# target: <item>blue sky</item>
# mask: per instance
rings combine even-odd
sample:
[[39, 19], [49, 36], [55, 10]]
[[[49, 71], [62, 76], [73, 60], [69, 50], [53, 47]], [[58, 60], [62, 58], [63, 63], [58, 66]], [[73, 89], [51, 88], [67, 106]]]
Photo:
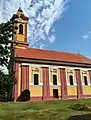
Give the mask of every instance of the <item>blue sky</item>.
[[[25, 15], [29, 17], [29, 31], [28, 36], [29, 34], [30, 47], [37, 47], [37, 48], [53, 50], [59, 51], [79, 53], [88, 57], [91, 57], [91, 51], [90, 53], [91, 47], [90, 49], [91, 40], [90, 42], [91, 34], [91, 0], [0, 0], [0, 6], [1, 4], [0, 11], [0, 21], [5, 21], [9, 20], [12, 15], [17, 12], [17, 11], [20, 5], [22, 8], [25, 14]], [[64, 1], [68, 2], [67, 3], [66, 6]], [[65, 10], [64, 11], [64, 12], [61, 11]]]
[[73, 52], [78, 53], [78, 52], [83, 55], [90, 57], [91, 57], [91, 0], [70, 0], [70, 1], [67, 6], [68, 6], [67, 8], [62, 15], [62, 17], [54, 23], [54, 26], [56, 34], [56, 39], [53, 43], [48, 46], [48, 49], [60, 51]]
[[[29, 23], [28, 36], [30, 43], [30, 47], [53, 50], [67, 52], [79, 53], [86, 56], [91, 58], [91, 46], [90, 48], [91, 42], [91, 0], [4, 0], [0, 0], [0, 23], [3, 22], [4, 22], [10, 19], [14, 13], [16, 13], [20, 5], [25, 15], [29, 17]], [[65, 4], [65, 1], [66, 1], [67, 4]]]

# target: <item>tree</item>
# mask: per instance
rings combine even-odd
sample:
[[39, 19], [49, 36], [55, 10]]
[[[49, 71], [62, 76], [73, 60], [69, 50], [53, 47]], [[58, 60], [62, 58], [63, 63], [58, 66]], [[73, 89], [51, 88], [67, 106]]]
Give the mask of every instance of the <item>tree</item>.
[[15, 77], [14, 79], [14, 74], [10, 73], [12, 74], [4, 74], [1, 70], [0, 72], [0, 97], [2, 101], [9, 100], [11, 100], [12, 96], [12, 92], [14, 84], [15, 84], [15, 79], [14, 81]]
[[10, 19], [11, 20], [5, 23], [1, 23], [0, 26], [0, 65], [5, 65], [8, 69], [9, 59], [10, 58], [12, 57], [12, 52], [13, 50], [12, 45], [12, 41], [13, 37], [16, 32], [15, 32], [17, 29], [17, 22], [16, 18], [19, 17], [15, 14], [16, 15], [12, 15], [14, 16]]
[[0, 94], [3, 98], [4, 101], [7, 94], [8, 101], [9, 100], [10, 100], [12, 93], [13, 87], [15, 83], [15, 81], [14, 72], [12, 72], [11, 67], [11, 60], [14, 61], [11, 59], [15, 59], [13, 57], [13, 51], [12, 42], [14, 34], [16, 34], [17, 26], [17, 22], [16, 18], [18, 17], [16, 14], [10, 19], [11, 20], [5, 23], [1, 23], [0, 26], [0, 65], [3, 65], [1, 66], [5, 65], [7, 68], [9, 72], [9, 74], [5, 75], [1, 70], [0, 73]]

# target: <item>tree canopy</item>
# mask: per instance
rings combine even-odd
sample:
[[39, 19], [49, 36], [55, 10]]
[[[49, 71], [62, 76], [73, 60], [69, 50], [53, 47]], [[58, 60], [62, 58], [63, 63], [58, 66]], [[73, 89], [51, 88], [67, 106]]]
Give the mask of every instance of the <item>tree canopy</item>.
[[7, 100], [11, 100], [13, 96], [12, 95], [13, 85], [14, 87], [15, 82], [15, 78], [13, 73], [8, 74], [4, 74], [1, 70], [0, 73], [0, 100], [4, 101]]
[[1, 23], [0, 26], [0, 65], [4, 66], [2, 65], [6, 66], [9, 72], [9, 74], [4, 74], [1, 70], [0, 73], [0, 98], [4, 98], [2, 99], [5, 100], [6, 96], [9, 101], [12, 97], [11, 98], [13, 90], [13, 85], [15, 84], [15, 80], [14, 73], [15, 72], [11, 71], [10, 72], [11, 66], [8, 66], [12, 63], [10, 63], [10, 59], [12, 59], [13, 55], [13, 51], [12, 42], [14, 34], [16, 34], [17, 26], [17, 22], [16, 18], [19, 16], [15, 15], [12, 15], [14, 16], [10, 19], [11, 20], [4, 23]]
[[5, 22], [7, 23], [1, 23], [0, 26], [0, 65], [6, 65], [4, 66], [8, 67], [9, 59], [11, 57], [12, 51], [12, 43], [11, 45], [13, 38], [13, 37], [17, 28], [16, 23], [17, 25], [17, 20], [15, 19], [19, 16], [15, 15], [12, 15], [14, 16], [10, 19], [10, 21]]

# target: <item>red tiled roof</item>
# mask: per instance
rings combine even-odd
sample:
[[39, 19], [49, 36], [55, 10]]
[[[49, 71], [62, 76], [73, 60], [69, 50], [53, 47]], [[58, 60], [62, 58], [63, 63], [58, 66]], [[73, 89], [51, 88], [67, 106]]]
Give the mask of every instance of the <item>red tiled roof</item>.
[[35, 59], [50, 60], [64, 62], [80, 63], [91, 64], [91, 59], [90, 59], [79, 54], [70, 53], [64, 52], [60, 52], [54, 51], [44, 50], [33, 48], [29, 48], [27, 49], [16, 49], [15, 52], [15, 57], [30, 58]]

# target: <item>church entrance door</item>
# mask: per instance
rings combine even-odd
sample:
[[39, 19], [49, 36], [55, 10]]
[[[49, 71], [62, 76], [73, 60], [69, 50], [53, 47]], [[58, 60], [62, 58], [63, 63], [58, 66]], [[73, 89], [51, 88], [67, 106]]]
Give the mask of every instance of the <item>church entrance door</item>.
[[58, 89], [53, 89], [53, 98], [58, 98]]

